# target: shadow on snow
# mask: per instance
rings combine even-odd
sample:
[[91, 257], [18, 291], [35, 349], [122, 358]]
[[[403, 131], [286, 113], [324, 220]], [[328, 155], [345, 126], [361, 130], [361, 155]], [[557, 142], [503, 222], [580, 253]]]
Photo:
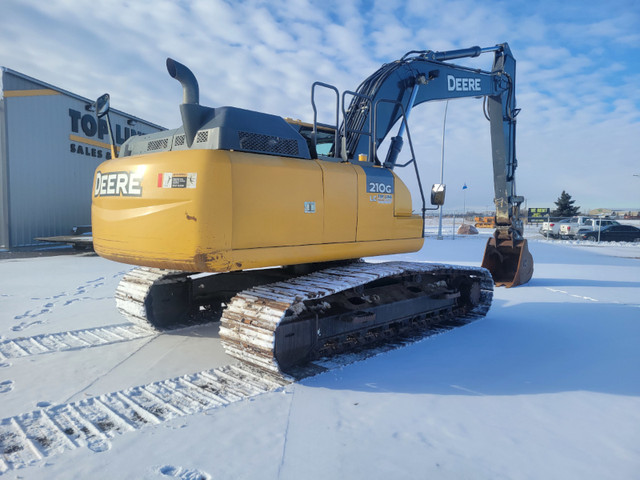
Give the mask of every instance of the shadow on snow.
[[415, 344], [336, 370], [301, 381], [306, 386], [356, 391], [448, 395], [500, 395], [545, 394], [572, 391], [587, 391], [640, 397], [640, 309], [628, 305], [599, 303], [525, 303], [509, 306], [497, 299], [487, 317], [466, 326], [427, 338]]

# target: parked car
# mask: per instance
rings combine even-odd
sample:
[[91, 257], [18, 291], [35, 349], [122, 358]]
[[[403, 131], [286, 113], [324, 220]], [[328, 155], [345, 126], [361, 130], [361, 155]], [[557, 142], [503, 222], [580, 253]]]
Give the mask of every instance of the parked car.
[[640, 242], [640, 228], [629, 225], [611, 225], [602, 228], [600, 231], [591, 231], [582, 233], [577, 237], [583, 240], [594, 241], [611, 241], [634, 242]]
[[586, 226], [579, 227], [577, 232], [573, 233], [575, 238], [579, 238], [579, 235], [593, 231], [597, 232], [599, 230], [607, 226], [616, 225], [620, 225], [619, 221], [608, 219], [592, 219], [591, 224], [587, 223]]
[[612, 225], [619, 225], [619, 222], [613, 220], [580, 216], [571, 218], [568, 222], [563, 223], [560, 228], [560, 237], [565, 238], [579, 238], [580, 233], [586, 233], [590, 231], [596, 231], [602, 227]]

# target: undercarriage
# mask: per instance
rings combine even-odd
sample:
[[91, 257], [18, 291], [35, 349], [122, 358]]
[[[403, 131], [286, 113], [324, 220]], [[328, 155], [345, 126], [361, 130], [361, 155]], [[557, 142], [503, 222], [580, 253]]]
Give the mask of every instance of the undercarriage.
[[331, 265], [312, 265], [294, 268], [277, 268], [218, 274], [193, 274], [146, 268], [135, 269], [124, 277], [116, 292], [117, 305], [121, 312], [135, 323], [163, 330], [206, 321], [220, 320], [220, 337], [227, 353], [244, 363], [281, 379], [290, 380], [297, 378], [313, 361], [338, 354], [360, 351], [409, 337], [415, 338], [438, 326], [463, 324], [485, 315], [490, 307], [493, 293], [493, 280], [488, 271], [482, 268], [422, 263], [396, 262], [382, 263], [345, 262]]

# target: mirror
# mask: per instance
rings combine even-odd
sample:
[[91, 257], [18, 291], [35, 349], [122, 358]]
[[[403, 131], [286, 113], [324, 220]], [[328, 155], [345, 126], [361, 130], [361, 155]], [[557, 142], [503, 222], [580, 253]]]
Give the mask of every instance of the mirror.
[[445, 198], [446, 184], [433, 184], [431, 191], [431, 204], [440, 206], [444, 204]]
[[106, 93], [99, 97], [96, 101], [96, 113], [98, 118], [102, 118], [104, 116], [109, 112], [110, 104], [110, 97], [108, 93]]

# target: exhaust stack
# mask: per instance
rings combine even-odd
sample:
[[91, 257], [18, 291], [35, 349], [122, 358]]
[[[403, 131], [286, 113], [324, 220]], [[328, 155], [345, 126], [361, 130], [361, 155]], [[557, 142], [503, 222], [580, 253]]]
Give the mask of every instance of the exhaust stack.
[[199, 88], [198, 83], [194, 75], [188, 67], [170, 58], [167, 58], [166, 64], [169, 75], [180, 82], [183, 88], [183, 102], [180, 106], [180, 110], [185, 134], [185, 139], [188, 147], [191, 147], [198, 131], [215, 113], [215, 109], [199, 105]]
[[179, 81], [183, 88], [183, 104], [199, 104], [199, 88], [197, 80], [191, 70], [182, 64], [168, 57], [166, 61], [167, 70], [171, 77]]

